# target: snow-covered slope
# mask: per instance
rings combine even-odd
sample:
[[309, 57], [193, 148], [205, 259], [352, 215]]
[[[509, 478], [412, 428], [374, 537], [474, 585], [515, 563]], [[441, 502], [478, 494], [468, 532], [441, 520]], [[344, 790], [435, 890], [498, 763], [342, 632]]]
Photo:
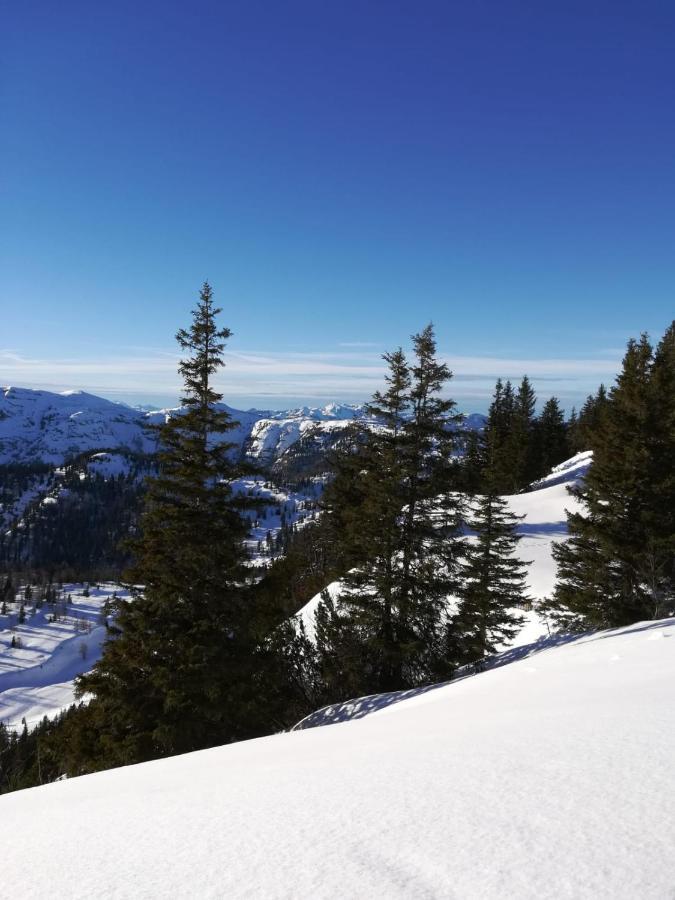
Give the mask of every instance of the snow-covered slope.
[[19, 623], [20, 602], [8, 604], [7, 615], [0, 614], [0, 722], [14, 729], [19, 728], [24, 718], [29, 728], [39, 723], [44, 716], [54, 716], [74, 702], [74, 680], [76, 676], [90, 669], [100, 656], [106, 632], [103, 622], [105, 603], [114, 596], [127, 597], [128, 593], [116, 585], [107, 584], [89, 588], [82, 585], [65, 585], [55, 603], [42, 603], [37, 609], [32, 602], [25, 603], [25, 622]]
[[0, 463], [40, 461], [50, 463], [60, 463], [68, 457], [88, 450], [105, 449], [123, 446], [139, 452], [147, 452], [152, 444], [142, 428], [144, 414], [122, 404], [116, 403], [79, 391], [72, 391], [59, 394], [11, 387], [0, 389]]
[[[150, 899], [167, 896], [209, 898], [498, 898], [650, 900], [672, 898], [675, 885], [675, 856], [672, 852], [672, 802], [675, 790], [672, 751], [675, 740], [675, 710], [671, 689], [675, 678], [675, 621], [667, 619], [589, 636], [397, 704], [358, 721], [276, 736], [49, 785], [0, 797], [0, 819], [9, 825], [3, 832], [2, 888], [14, 900], [49, 897]], [[77, 855], [64, 851], [64, 839]]]
[[[510, 510], [517, 515], [524, 517], [518, 528], [521, 538], [517, 550], [517, 556], [530, 564], [527, 570], [528, 595], [536, 602], [550, 596], [555, 585], [556, 568], [552, 553], [554, 543], [565, 540], [567, 536], [566, 511], [575, 512], [580, 510], [579, 502], [568, 493], [568, 487], [579, 482], [589, 467], [592, 454], [581, 453], [553, 469], [550, 475], [533, 485], [535, 489], [525, 493], [506, 497]], [[548, 633], [546, 624], [537, 613], [536, 608], [525, 615], [525, 623], [521, 633], [516, 640], [517, 644], [529, 643]], [[314, 633], [314, 616], [321, 599], [319, 593], [309, 601], [297, 614], [309, 636]], [[328, 588], [334, 597], [339, 593], [340, 583], [335, 581]]]

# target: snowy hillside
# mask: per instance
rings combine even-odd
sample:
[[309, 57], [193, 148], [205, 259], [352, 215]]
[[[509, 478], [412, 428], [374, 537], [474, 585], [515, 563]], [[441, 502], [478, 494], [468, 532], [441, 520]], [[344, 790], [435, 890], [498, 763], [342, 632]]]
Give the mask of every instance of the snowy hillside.
[[[536, 612], [536, 602], [550, 596], [555, 585], [556, 568], [552, 553], [554, 543], [565, 540], [567, 535], [566, 511], [579, 511], [578, 501], [568, 493], [567, 488], [581, 479], [590, 465], [591, 453], [585, 452], [575, 456], [553, 469], [550, 475], [535, 484], [534, 489], [528, 492], [507, 497], [510, 512], [524, 517], [517, 529], [521, 536], [517, 551], [518, 558], [530, 563], [527, 572], [528, 595], [535, 601], [535, 609], [525, 615], [525, 625], [516, 639], [516, 644], [530, 643], [547, 634], [549, 628]], [[321, 599], [320, 594], [310, 600], [298, 614], [309, 636], [314, 633], [314, 616]], [[328, 587], [334, 597], [339, 591], [341, 583], [335, 582]]]
[[[86, 638], [88, 650], [85, 659], [80, 657], [82, 637], [77, 641], [83, 621], [96, 622], [101, 606], [118, 586], [107, 584], [84, 599], [82, 585], [69, 585], [64, 592], [73, 596], [73, 607], [57, 625], [47, 621], [52, 611], [46, 605], [34, 616], [29, 613], [23, 625], [17, 626], [20, 601], [10, 607], [9, 615], [0, 617], [0, 720], [16, 728], [24, 716], [32, 723], [39, 721], [43, 715], [52, 715], [72, 704], [74, 676], [90, 668], [99, 656], [104, 630], [99, 628]], [[566, 537], [566, 509], [575, 510], [578, 504], [567, 492], [567, 486], [582, 477], [589, 463], [589, 454], [580, 454], [553, 470], [537, 490], [507, 498], [512, 511], [525, 517], [519, 528], [522, 535], [518, 550], [520, 558], [532, 562], [527, 575], [529, 593], [536, 601], [550, 595], [555, 583], [555, 566], [552, 556], [552, 544]], [[300, 526], [315, 519], [318, 495], [322, 492], [320, 479], [298, 492], [284, 490], [259, 477], [248, 477], [235, 482], [235, 490], [262, 501], [264, 505], [259, 509], [248, 513], [251, 529], [246, 542], [253, 566], [265, 565], [279, 552], [279, 544], [284, 526]], [[100, 453], [92, 456], [85, 466], [105, 477], [111, 477], [127, 471], [128, 462], [122, 454]], [[536, 641], [548, 634], [548, 627], [534, 608], [525, 614], [525, 625], [512, 646], [519, 646]], [[321, 599], [318, 594], [299, 613], [308, 634], [313, 634], [315, 611]], [[62, 490], [57, 476], [41, 502], [57, 502]], [[30, 666], [21, 666], [31, 673], [26, 677], [16, 668], [19, 657], [34, 660]], [[25, 644], [21, 653], [10, 645], [14, 634]], [[61, 648], [61, 641], [69, 642], [69, 656]], [[339, 591], [339, 582], [328, 586], [332, 593]], [[59, 663], [54, 667], [50, 654], [58, 655]], [[72, 671], [60, 667], [76, 663]]]
[[[59, 464], [83, 452], [116, 449], [125, 449], [141, 453], [154, 450], [154, 439], [144, 427], [148, 424], [160, 424], [180, 410], [172, 409], [147, 411], [112, 402], [81, 391], [57, 393], [10, 387], [0, 388], [0, 464], [37, 462]], [[243, 411], [222, 406], [239, 425], [228, 435], [228, 439], [253, 459], [269, 463], [277, 459], [312, 429], [329, 436], [342, 430], [353, 420], [367, 418], [364, 406], [330, 403], [322, 407], [306, 407], [278, 412], [254, 410]], [[485, 418], [477, 413], [466, 417], [465, 428], [481, 428]]]
[[102, 585], [88, 589], [83, 585], [64, 585], [54, 603], [42, 602], [37, 598], [24, 603], [25, 622], [20, 621], [21, 602], [8, 604], [6, 614], [0, 614], [0, 722], [12, 728], [19, 728], [24, 717], [29, 728], [35, 725], [46, 715], [51, 717], [74, 703], [74, 680], [76, 676], [90, 669], [100, 656], [106, 633], [104, 625], [105, 605], [113, 596], [126, 597], [126, 592], [115, 585]]
[[[672, 851], [673, 746], [675, 742], [675, 706], [671, 701], [675, 670], [675, 621], [665, 620], [587, 636], [397, 704], [357, 721], [275, 736], [44, 786], [0, 797], [0, 818], [11, 825], [3, 834], [3, 893], [15, 899], [112, 897], [145, 900], [166, 896], [210, 898], [498, 898], [650, 900], [673, 898], [675, 861]], [[86, 865], [75, 864], [63, 849], [65, 837]]]
[[17, 388], [0, 389], [0, 464], [35, 461], [60, 463], [70, 456], [89, 450], [113, 448], [123, 446], [138, 452], [148, 452], [151, 448], [151, 442], [141, 428], [144, 414], [122, 404], [116, 403], [79, 391], [71, 391], [58, 394]]

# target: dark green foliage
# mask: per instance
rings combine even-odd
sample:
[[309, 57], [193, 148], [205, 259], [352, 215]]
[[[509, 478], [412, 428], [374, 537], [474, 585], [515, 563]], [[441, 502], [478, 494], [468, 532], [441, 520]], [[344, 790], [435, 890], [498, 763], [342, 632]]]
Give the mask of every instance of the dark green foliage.
[[458, 610], [452, 624], [451, 640], [458, 660], [464, 663], [475, 663], [496, 652], [499, 647], [513, 638], [522, 625], [522, 617], [513, 609], [529, 602], [526, 592], [525, 579], [526, 565], [513, 555], [520, 537], [515, 533], [519, 519], [509, 512], [507, 504], [488, 484], [486, 492], [474, 501], [474, 513], [467, 524], [475, 536], [475, 542], [467, 542], [459, 571]]
[[608, 395], [604, 385], [600, 385], [596, 394], [588, 396], [578, 415], [571, 419], [568, 426], [568, 441], [572, 454], [591, 449], [593, 439], [593, 434], [601, 425], [608, 403]]
[[[117, 579], [131, 560], [125, 542], [137, 527], [144, 490], [143, 478], [152, 465], [150, 459], [127, 454], [129, 473], [107, 478], [88, 471], [88, 453], [70, 462], [56, 483], [53, 472], [45, 487], [53, 487], [59, 501], [48, 504], [42, 503], [42, 496], [28, 505], [21, 518], [20, 527], [16, 524], [6, 532], [0, 529], [0, 567], [36, 577], [46, 576], [63, 581], [72, 581], [98, 578]], [[6, 476], [0, 469], [0, 481]]]
[[251, 587], [252, 602], [266, 609], [277, 609], [279, 622], [294, 615], [327, 584], [341, 577], [350, 567], [341, 553], [341, 544], [333, 538], [328, 520], [324, 518], [290, 533], [282, 556], [276, 559], [258, 582]]
[[533, 441], [533, 456], [535, 463], [534, 473], [535, 477], [543, 477], [553, 468], [569, 458], [570, 454], [567, 431], [563, 412], [560, 407], [557, 398], [551, 397], [545, 404], [540, 415], [535, 423]]
[[526, 490], [533, 482], [547, 474], [553, 466], [560, 464], [572, 454], [563, 413], [556, 398], [552, 397], [545, 404], [539, 417], [535, 416], [536, 396], [526, 375], [515, 394], [510, 382], [497, 381], [484, 432], [467, 442], [467, 450], [464, 461], [465, 483], [469, 492], [473, 493], [492, 488], [504, 495], [513, 494]]
[[101, 717], [100, 747], [91, 765], [100, 768], [198, 749], [262, 733], [268, 728], [268, 714], [261, 709], [264, 693], [260, 680], [269, 651], [263, 640], [265, 625], [246, 594], [247, 574], [243, 544], [249, 525], [240, 513], [247, 506], [247, 498], [233, 495], [231, 483], [241, 473], [225, 437], [236, 423], [217, 405], [222, 397], [213, 390], [212, 377], [222, 365], [222, 352], [230, 330], [217, 327], [210, 286], [204, 285], [189, 330], [181, 329], [176, 338], [187, 355], [178, 368], [185, 383], [184, 413], [171, 418], [160, 431], [159, 476], [150, 480], [140, 536], [134, 548], [135, 562], [127, 577], [143, 587], [132, 602], [120, 603], [114, 631], [118, 636], [107, 644], [104, 655], [90, 674], [80, 679], [78, 689], [95, 695], [89, 715]]
[[441, 646], [444, 633], [443, 614], [456, 569], [456, 538], [461, 515], [461, 501], [451, 492], [456, 482], [456, 469], [451, 457], [456, 442], [453, 426], [458, 422], [453, 402], [439, 396], [452, 374], [435, 357], [434, 332], [430, 326], [413, 338], [415, 358], [410, 364], [400, 349], [384, 356], [389, 368], [386, 391], [375, 395], [369, 410], [382, 426], [367, 433], [355, 427], [336, 461], [335, 477], [323, 497], [327, 525], [349, 568], [339, 598], [333, 603], [328, 597], [317, 619], [320, 674], [331, 699], [419, 684], [449, 670], [450, 664]]
[[675, 330], [671, 325], [655, 353], [646, 336], [629, 343], [622, 370], [590, 434], [594, 459], [583, 485], [572, 491], [583, 504], [583, 513], [569, 516], [570, 540], [556, 549], [559, 579], [552, 608], [554, 617], [568, 627], [612, 627], [669, 614], [675, 606], [675, 479], [672, 472], [675, 453], [674, 409], [675, 405]]

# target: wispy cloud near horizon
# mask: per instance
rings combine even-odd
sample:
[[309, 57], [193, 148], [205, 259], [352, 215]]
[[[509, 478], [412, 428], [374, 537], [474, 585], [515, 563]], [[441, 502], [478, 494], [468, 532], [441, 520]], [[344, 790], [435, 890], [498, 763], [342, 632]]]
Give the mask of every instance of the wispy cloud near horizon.
[[[332, 351], [308, 352], [288, 352], [249, 350], [226, 352], [226, 369], [216, 380], [217, 387], [233, 405], [285, 406], [331, 400], [354, 402], [366, 400], [383, 384], [386, 367], [373, 345], [351, 345]], [[174, 402], [180, 394], [181, 385], [177, 370], [178, 353], [159, 349], [125, 348], [115, 355], [73, 359], [66, 356], [34, 357], [14, 349], [0, 349], [0, 383], [51, 390], [79, 389], [136, 402]], [[568, 406], [579, 402], [601, 382], [612, 383], [620, 365], [620, 359], [599, 351], [594, 357], [576, 359], [562, 358], [533, 358], [440, 354], [455, 374], [449, 391], [462, 407], [486, 409], [497, 376], [517, 381], [526, 373], [540, 394], [547, 397], [554, 393]]]

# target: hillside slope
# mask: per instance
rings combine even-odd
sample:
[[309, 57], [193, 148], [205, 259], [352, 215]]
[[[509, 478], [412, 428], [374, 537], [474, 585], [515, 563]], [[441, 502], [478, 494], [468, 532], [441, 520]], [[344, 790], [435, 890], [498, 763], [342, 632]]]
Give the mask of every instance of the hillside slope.
[[[41, 787], [0, 797], [0, 818], [11, 825], [3, 833], [3, 893], [16, 900], [49, 896], [76, 898], [238, 897], [261, 898], [595, 898], [670, 898], [675, 886], [675, 858], [672, 853], [673, 745], [675, 741], [675, 706], [671, 701], [675, 670], [675, 621], [666, 619], [584, 637], [406, 701], [357, 721], [275, 736]], [[77, 855], [64, 851], [64, 839]]]
[[[523, 561], [529, 563], [526, 575], [528, 594], [535, 603], [551, 595], [556, 582], [556, 566], [553, 556], [553, 544], [567, 539], [566, 511], [575, 512], [580, 511], [580, 504], [569, 492], [567, 488], [581, 481], [590, 464], [592, 455], [589, 451], [578, 454], [554, 468], [548, 476], [535, 484], [532, 491], [506, 497], [510, 511], [523, 518], [516, 529], [521, 536], [516, 555]], [[515, 641], [519, 644], [531, 642], [548, 633], [546, 623], [537, 615], [536, 610], [527, 614], [524, 627]], [[321, 594], [317, 594], [297, 613], [310, 637], [314, 633], [314, 616], [321, 599]], [[339, 593], [340, 583], [335, 582], [328, 587], [334, 597]]]

